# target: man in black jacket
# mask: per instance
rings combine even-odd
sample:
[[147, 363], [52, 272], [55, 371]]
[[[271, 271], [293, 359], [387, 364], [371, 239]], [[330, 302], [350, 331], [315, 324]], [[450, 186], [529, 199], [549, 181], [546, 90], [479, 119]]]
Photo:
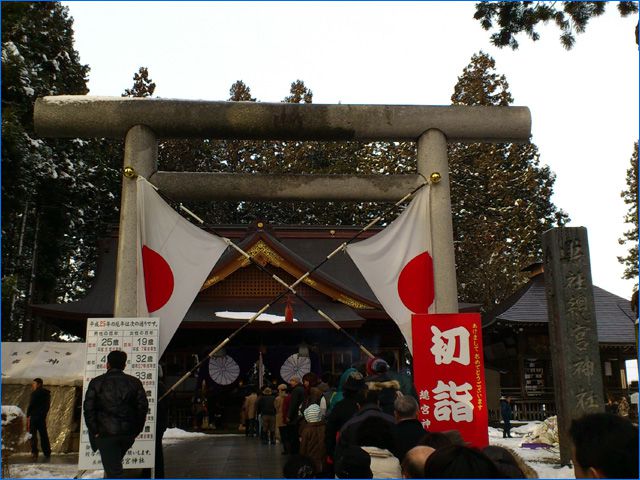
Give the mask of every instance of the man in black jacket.
[[336, 436], [344, 424], [352, 418], [359, 411], [359, 405], [364, 403], [365, 392], [367, 388], [362, 374], [354, 369], [346, 378], [342, 387], [343, 399], [338, 402], [333, 408], [327, 417], [325, 433], [325, 445], [328, 456], [334, 458], [336, 444], [337, 440]]
[[[367, 390], [363, 402], [359, 404], [359, 411], [343, 425], [339, 432], [338, 438], [334, 452], [334, 458], [337, 462], [342, 455], [345, 447], [351, 445], [366, 446], [359, 443], [358, 436], [358, 431], [363, 422], [370, 418], [377, 418], [388, 424], [389, 430], [391, 430], [395, 424], [395, 418], [383, 412], [379, 405], [379, 391], [375, 390]], [[395, 445], [391, 445], [388, 449], [391, 451], [395, 450]]]
[[46, 419], [50, 406], [50, 392], [43, 388], [43, 380], [40, 378], [35, 378], [32, 383], [32, 391], [27, 411], [27, 429], [31, 435], [31, 446], [32, 458], [35, 460], [38, 456], [37, 435], [40, 434], [40, 441], [43, 453], [45, 458], [49, 458], [51, 454], [50, 444], [46, 424]]
[[298, 429], [302, 416], [300, 410], [300, 408], [304, 400], [304, 388], [299, 377], [293, 376], [295, 377], [290, 378], [289, 383], [291, 386], [291, 399], [287, 415], [287, 433], [290, 444], [291, 454], [294, 455], [298, 454], [300, 445]]
[[393, 433], [395, 444], [395, 448], [394, 455], [402, 462], [407, 452], [414, 447], [418, 445], [418, 443], [427, 433], [422, 424], [418, 419], [418, 412], [419, 406], [416, 400], [412, 396], [404, 395], [396, 399], [394, 403], [394, 415], [396, 419], [396, 423], [393, 429]]
[[512, 438], [510, 431], [511, 429], [511, 425], [510, 421], [512, 416], [511, 397], [509, 395], [506, 399], [504, 396], [500, 398], [500, 406], [501, 416], [503, 420], [504, 424], [503, 431], [503, 438]]
[[86, 393], [83, 407], [85, 422], [87, 426], [91, 445], [93, 451], [99, 450], [105, 472], [105, 478], [124, 478], [124, 471], [122, 465], [122, 460], [127, 451], [133, 444], [137, 436], [143, 429], [148, 409], [148, 402], [142, 383], [138, 379], [123, 372], [126, 365], [127, 356], [125, 352], [119, 351], [111, 351], [107, 357], [107, 372], [91, 380]]

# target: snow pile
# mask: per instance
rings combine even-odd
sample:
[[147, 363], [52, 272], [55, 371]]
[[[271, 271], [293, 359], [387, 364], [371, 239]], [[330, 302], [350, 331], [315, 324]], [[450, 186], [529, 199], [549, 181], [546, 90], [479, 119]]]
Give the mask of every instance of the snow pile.
[[22, 410], [17, 406], [13, 405], [5, 406], [3, 404], [1, 413], [2, 423], [2, 450], [6, 450], [10, 452], [15, 450], [21, 445], [30, 439], [31, 435], [24, 430], [24, 420], [25, 416]]
[[553, 416], [548, 418], [543, 422], [537, 425], [532, 429], [525, 433], [523, 440], [527, 443], [543, 443], [548, 445], [557, 446], [559, 443], [557, 416]]
[[201, 437], [208, 436], [206, 433], [200, 432], [189, 432], [182, 430], [178, 428], [168, 428], [165, 432], [163, 439], [180, 439]]
[[9, 424], [17, 417], [24, 417], [24, 412], [17, 406], [13, 405], [5, 406], [3, 404], [1, 413], [2, 419], [2, 423], [1, 423], [3, 427]]

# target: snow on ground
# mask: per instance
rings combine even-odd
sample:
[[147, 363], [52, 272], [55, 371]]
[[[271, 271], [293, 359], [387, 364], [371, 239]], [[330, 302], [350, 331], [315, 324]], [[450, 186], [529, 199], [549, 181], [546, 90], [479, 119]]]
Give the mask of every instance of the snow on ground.
[[525, 440], [523, 438], [526, 434], [531, 432], [542, 422], [534, 421], [511, 429], [512, 438], [502, 438], [502, 429], [489, 427], [489, 443], [492, 445], [503, 446], [511, 449], [520, 455], [526, 463], [534, 469], [538, 474], [539, 478], [575, 478], [573, 467], [566, 467], [559, 468], [559, 450], [557, 447], [532, 449], [528, 448], [522, 448], [521, 445]]
[[[489, 427], [489, 444], [507, 447], [518, 453], [538, 474], [539, 478], [555, 479], [560, 478], [575, 478], [573, 468], [568, 467], [558, 468], [559, 462], [559, 452], [557, 448], [543, 449], [530, 449], [521, 447], [524, 435], [534, 430], [540, 422], [529, 422], [524, 425], [510, 430], [514, 438], [502, 438], [502, 430]], [[59, 463], [39, 463], [10, 464], [12, 478], [73, 478], [78, 472], [76, 463], [69, 464]], [[205, 437], [224, 436], [245, 436], [241, 434], [223, 434], [213, 435], [200, 432], [188, 432], [176, 428], [172, 428], [167, 430], [163, 438], [163, 444], [169, 445], [184, 441]], [[102, 470], [84, 472], [81, 478], [102, 478], [103, 474]]]
[[201, 432], [189, 432], [176, 428], [168, 428], [165, 432], [163, 439], [175, 439], [194, 438], [208, 436], [208, 434]]
[[189, 432], [176, 428], [170, 428], [165, 431], [163, 438], [163, 445], [174, 444], [187, 439], [192, 439], [199, 438], [205, 436], [210, 438], [213, 437], [225, 437], [244, 436], [244, 434], [211, 434], [200, 432]]
[[[65, 478], [72, 479], [79, 473], [77, 462], [69, 463], [47, 463], [41, 461], [37, 463], [16, 463], [10, 462], [10, 478]], [[80, 478], [103, 478], [104, 474], [104, 470], [97, 470], [93, 471], [85, 471]], [[77, 455], [69, 454], [58, 455], [54, 454], [51, 458], [70, 456], [77, 458]], [[29, 454], [22, 454], [15, 457], [25, 456]]]

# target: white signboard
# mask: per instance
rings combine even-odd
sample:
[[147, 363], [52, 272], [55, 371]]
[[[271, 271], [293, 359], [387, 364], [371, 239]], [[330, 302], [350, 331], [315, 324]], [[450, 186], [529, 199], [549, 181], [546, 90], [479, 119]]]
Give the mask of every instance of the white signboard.
[[[123, 459], [123, 468], [154, 468], [157, 391], [159, 318], [90, 318], [87, 322], [87, 330], [86, 343], [87, 349], [83, 387], [83, 403], [90, 380], [106, 372], [107, 355], [112, 350], [123, 350], [127, 355], [126, 373], [140, 379], [145, 389], [149, 403], [149, 409], [143, 431], [138, 437]], [[84, 420], [84, 412], [82, 412], [79, 458], [78, 469], [83, 470], [103, 469], [99, 451], [93, 452], [89, 442], [87, 429]]]

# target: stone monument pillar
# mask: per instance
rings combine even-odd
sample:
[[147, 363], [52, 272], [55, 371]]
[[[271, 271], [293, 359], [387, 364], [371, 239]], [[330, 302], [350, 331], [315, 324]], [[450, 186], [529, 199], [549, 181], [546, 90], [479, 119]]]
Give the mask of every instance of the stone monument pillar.
[[563, 227], [549, 230], [543, 234], [544, 263], [546, 294], [548, 310], [550, 342], [559, 433], [561, 465], [568, 465], [571, 460], [571, 443], [568, 432], [571, 420], [587, 413], [604, 411], [604, 396], [595, 311], [587, 235], [587, 230], [583, 227], [567, 228]]

